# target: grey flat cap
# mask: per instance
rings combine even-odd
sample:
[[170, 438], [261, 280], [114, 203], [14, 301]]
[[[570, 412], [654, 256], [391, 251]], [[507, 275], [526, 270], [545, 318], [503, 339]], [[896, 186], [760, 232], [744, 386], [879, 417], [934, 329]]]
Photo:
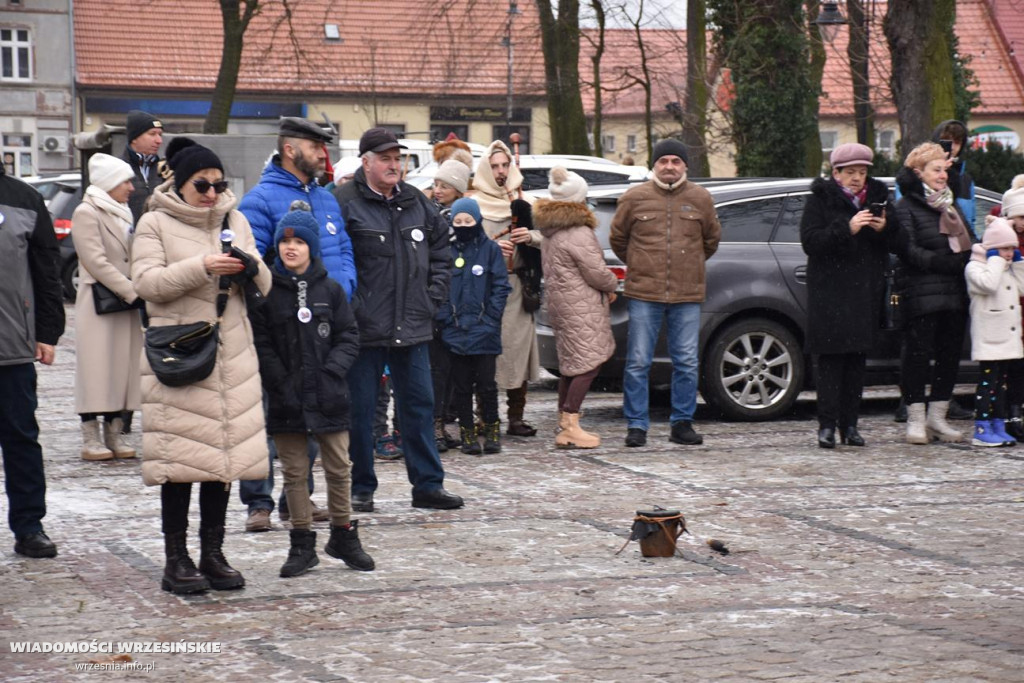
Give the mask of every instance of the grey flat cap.
[[307, 119], [296, 117], [281, 117], [279, 124], [279, 136], [308, 139], [319, 142], [330, 143], [333, 139], [333, 134], [317, 124]]

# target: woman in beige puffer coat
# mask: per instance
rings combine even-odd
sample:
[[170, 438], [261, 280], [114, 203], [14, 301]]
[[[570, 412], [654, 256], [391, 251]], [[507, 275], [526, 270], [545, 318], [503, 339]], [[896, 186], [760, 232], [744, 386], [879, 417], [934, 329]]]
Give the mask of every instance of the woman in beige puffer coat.
[[609, 318], [609, 305], [614, 299], [618, 281], [608, 268], [595, 232], [598, 220], [586, 205], [587, 184], [580, 176], [561, 167], [554, 167], [550, 174], [552, 200], [539, 200], [533, 207], [534, 227], [543, 234], [542, 264], [545, 281], [544, 292], [547, 303], [548, 320], [554, 331], [561, 378], [559, 384], [559, 430], [555, 442], [558, 447], [594, 448], [600, 445], [600, 438], [579, 427], [579, 415], [581, 404], [601, 365], [611, 357], [616, 349]]
[[[263, 294], [270, 290], [271, 274], [260, 258], [248, 222], [235, 208], [239, 200], [228, 190], [220, 160], [211, 150], [179, 137], [168, 148], [168, 160], [175, 177], [155, 190], [150, 201], [150, 211], [140, 219], [132, 248], [132, 278], [139, 295], [146, 301], [151, 326], [181, 325], [214, 319], [221, 275], [233, 278], [221, 324], [216, 364], [210, 376], [189, 386], [171, 387], [159, 382], [144, 356], [142, 362], [143, 481], [149, 485], [161, 485], [162, 525], [168, 559], [161, 586], [176, 593], [244, 587], [242, 575], [226, 564], [221, 549], [231, 481], [266, 478], [268, 459], [258, 361], [241, 283], [250, 279]], [[189, 557], [186, 544], [187, 518], [192, 482], [200, 482], [200, 536], [203, 550], [198, 570]], [[249, 257], [243, 260], [222, 252], [222, 236]]]

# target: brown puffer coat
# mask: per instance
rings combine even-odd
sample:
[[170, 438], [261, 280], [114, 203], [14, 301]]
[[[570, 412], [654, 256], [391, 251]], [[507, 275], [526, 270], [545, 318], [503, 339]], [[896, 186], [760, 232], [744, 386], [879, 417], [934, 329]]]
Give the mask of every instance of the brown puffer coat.
[[[221, 326], [216, 366], [209, 377], [193, 385], [175, 388], [159, 383], [142, 354], [143, 480], [148, 485], [176, 482], [224, 481], [264, 479], [269, 469], [258, 361], [243, 294], [236, 284], [232, 286]], [[221, 250], [219, 238], [225, 214], [230, 212], [229, 226], [235, 235], [233, 244], [253, 256], [260, 265], [255, 282], [264, 295], [270, 289], [271, 275], [259, 256], [247, 219], [234, 209], [238, 201], [230, 191], [223, 193], [214, 207], [208, 210], [186, 204], [166, 182], [152, 194], [151, 210], [140, 219], [132, 247], [132, 278], [137, 292], [146, 302], [152, 326], [186, 324], [215, 318], [218, 277], [207, 275], [202, 259]]]
[[545, 282], [544, 288], [549, 324], [554, 328], [560, 373], [564, 376], [577, 376], [600, 366], [614, 354], [615, 344], [610, 325], [608, 293], [616, 289], [618, 282], [605, 263], [603, 253], [594, 230], [597, 224], [595, 216], [583, 203], [540, 200], [533, 207], [534, 226], [545, 238], [542, 244], [542, 264]]

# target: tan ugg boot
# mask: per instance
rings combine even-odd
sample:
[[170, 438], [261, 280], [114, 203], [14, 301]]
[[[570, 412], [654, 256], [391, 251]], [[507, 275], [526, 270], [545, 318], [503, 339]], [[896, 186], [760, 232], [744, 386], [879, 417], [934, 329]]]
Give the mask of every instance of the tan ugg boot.
[[587, 432], [579, 426], [579, 413], [563, 413], [565, 426], [556, 436], [555, 443], [556, 447], [563, 448], [595, 448], [601, 445], [600, 437], [595, 434]]
[[82, 445], [81, 454], [81, 459], [89, 461], [96, 461], [109, 460], [114, 458], [114, 453], [109, 449], [104, 446], [100, 439], [99, 424], [98, 419], [81, 422]]
[[946, 421], [946, 417], [949, 407], [949, 401], [933, 401], [928, 404], [927, 409], [927, 416], [925, 426], [928, 437], [936, 438], [944, 442], [962, 442], [964, 439], [964, 434], [950, 426]]
[[127, 459], [136, 457], [136, 451], [125, 443], [122, 432], [123, 428], [123, 419], [119, 417], [109, 421], [104, 421], [103, 426], [103, 438], [105, 446], [112, 452], [115, 458], [122, 459]]

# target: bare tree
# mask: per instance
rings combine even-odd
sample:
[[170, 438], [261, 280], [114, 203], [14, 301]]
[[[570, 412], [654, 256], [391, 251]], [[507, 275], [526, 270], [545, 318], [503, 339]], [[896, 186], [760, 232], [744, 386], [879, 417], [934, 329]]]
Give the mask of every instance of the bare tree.
[[552, 153], [589, 154], [590, 150], [581, 95], [578, 63], [580, 40], [579, 17], [579, 0], [559, 0], [556, 17], [551, 0], [536, 0], [540, 19], [542, 48], [544, 57], [549, 118], [552, 138]]
[[687, 71], [685, 104], [682, 125], [682, 140], [687, 146], [689, 157], [689, 173], [696, 176], [709, 176], [710, 172], [706, 143], [708, 95], [706, 39], [706, 6], [704, 0], [687, 0], [687, 26], [686, 37]]
[[874, 2], [870, 0], [848, 0], [847, 5], [849, 20], [849, 39], [847, 49], [853, 86], [854, 114], [858, 143], [874, 148], [874, 110], [870, 96], [869, 54], [870, 48], [870, 32], [873, 28], [871, 19], [874, 13]]
[[602, 0], [591, 0], [591, 6], [594, 11], [598, 27], [596, 40], [594, 44], [594, 53], [591, 58], [593, 75], [593, 81], [592, 85], [594, 102], [593, 135], [593, 148], [595, 156], [604, 157], [602, 131], [603, 107], [601, 69], [601, 61], [604, 55], [605, 47], [606, 14]]
[[954, 62], [947, 38], [955, 19], [955, 0], [889, 0], [884, 26], [892, 61], [891, 87], [897, 110], [900, 127], [901, 146], [904, 156], [917, 145], [929, 139], [932, 127], [940, 121], [954, 116]]
[[235, 95], [243, 50], [244, 35], [252, 19], [260, 9], [261, 0], [219, 0], [223, 26], [223, 36], [222, 57], [209, 111], [203, 125], [203, 132], [208, 134], [225, 133]]

